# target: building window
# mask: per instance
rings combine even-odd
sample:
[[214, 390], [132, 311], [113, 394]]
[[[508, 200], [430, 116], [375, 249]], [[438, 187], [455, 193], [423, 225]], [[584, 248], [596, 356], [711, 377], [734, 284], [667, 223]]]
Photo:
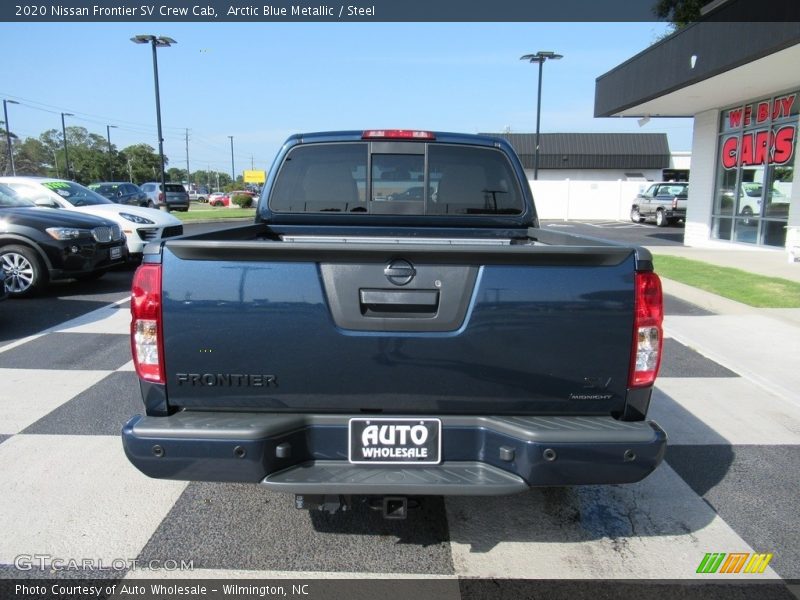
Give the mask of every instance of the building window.
[[800, 98], [797, 92], [763, 99], [722, 111], [718, 144], [717, 172], [713, 213], [712, 234], [715, 239], [780, 247], [785, 245], [786, 230], [793, 179]]

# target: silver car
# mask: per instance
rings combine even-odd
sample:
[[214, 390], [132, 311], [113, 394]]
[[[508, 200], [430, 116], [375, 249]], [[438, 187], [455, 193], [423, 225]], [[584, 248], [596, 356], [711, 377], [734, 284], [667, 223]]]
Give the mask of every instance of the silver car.
[[161, 182], [147, 182], [140, 186], [147, 196], [149, 207], [157, 207], [162, 202], [166, 203], [168, 210], [188, 211], [190, 202], [189, 194], [181, 183], [166, 183], [166, 195], [161, 191]]

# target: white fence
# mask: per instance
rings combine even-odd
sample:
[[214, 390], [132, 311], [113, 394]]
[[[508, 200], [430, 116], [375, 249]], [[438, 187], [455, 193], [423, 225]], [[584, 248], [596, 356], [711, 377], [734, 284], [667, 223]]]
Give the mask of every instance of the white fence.
[[576, 220], [628, 220], [632, 203], [638, 192], [648, 186], [649, 182], [629, 181], [575, 181], [571, 180], [555, 181], [529, 181], [533, 195], [539, 219]]

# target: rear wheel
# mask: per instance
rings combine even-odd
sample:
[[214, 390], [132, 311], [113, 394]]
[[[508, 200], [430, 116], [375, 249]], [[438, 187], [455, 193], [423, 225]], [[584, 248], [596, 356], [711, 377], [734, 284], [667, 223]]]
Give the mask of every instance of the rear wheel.
[[630, 217], [632, 222], [637, 223], [641, 223], [645, 220], [641, 215], [639, 211], [638, 207], [633, 207], [631, 210]]
[[48, 275], [41, 261], [34, 250], [25, 246], [11, 245], [0, 248], [0, 265], [4, 270], [6, 279], [5, 284], [9, 294], [15, 297], [24, 297], [34, 295], [43, 289], [47, 283]]
[[665, 215], [663, 210], [659, 209], [656, 214], [656, 225], [659, 227], [663, 227], [667, 226], [669, 222]]
[[150, 208], [155, 208], [155, 205], [153, 201], [151, 200], [149, 200], [147, 204], [147, 207]]

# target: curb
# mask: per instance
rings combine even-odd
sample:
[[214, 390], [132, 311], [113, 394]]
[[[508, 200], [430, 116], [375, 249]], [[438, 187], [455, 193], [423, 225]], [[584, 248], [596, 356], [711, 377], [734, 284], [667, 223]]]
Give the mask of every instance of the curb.
[[185, 221], [181, 220], [183, 225], [200, 224], [220, 223], [224, 223], [249, 222], [254, 222], [254, 217], [232, 217], [230, 218], [204, 219], [194, 219]]
[[716, 314], [763, 314], [763, 309], [750, 306], [706, 291], [683, 283], [660, 276], [664, 292]]

